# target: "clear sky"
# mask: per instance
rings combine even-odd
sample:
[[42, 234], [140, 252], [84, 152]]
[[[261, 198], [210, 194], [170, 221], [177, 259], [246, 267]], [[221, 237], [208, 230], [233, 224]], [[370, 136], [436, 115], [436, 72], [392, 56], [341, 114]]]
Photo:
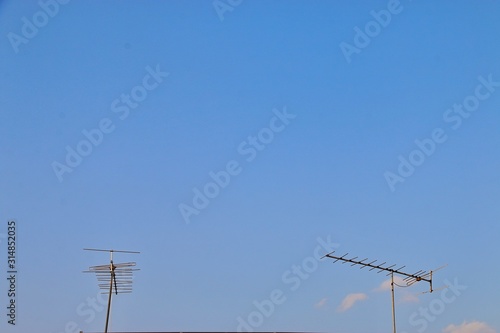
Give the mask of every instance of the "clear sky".
[[[449, 265], [434, 274], [435, 293], [419, 294], [429, 289], [426, 282], [395, 290], [398, 332], [417, 333], [500, 333], [498, 270], [500, 220], [500, 3], [496, 1], [266, 1], [262, 0], [150, 1], [27, 1], [0, 0], [0, 332], [58, 332], [103, 331], [105, 315], [95, 277], [81, 272], [90, 266], [108, 263], [108, 254], [82, 251], [86, 247], [141, 251], [139, 255], [115, 254], [115, 262], [136, 261], [140, 271], [135, 273], [133, 293], [114, 296], [110, 329], [114, 331], [310, 331], [343, 333], [386, 332], [391, 330], [391, 299], [384, 275], [317, 258], [330, 251], [403, 265], [409, 273]], [[7, 224], [16, 221], [16, 297], [8, 297]], [[15, 325], [8, 324], [10, 299], [15, 301]]]

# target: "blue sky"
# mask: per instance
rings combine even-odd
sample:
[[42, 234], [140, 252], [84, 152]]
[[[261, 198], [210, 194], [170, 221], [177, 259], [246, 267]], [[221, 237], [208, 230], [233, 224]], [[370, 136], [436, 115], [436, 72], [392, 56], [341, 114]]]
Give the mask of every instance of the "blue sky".
[[[2, 332], [49, 332], [102, 331], [105, 317], [95, 277], [81, 272], [90, 266], [107, 263], [107, 254], [82, 251], [86, 246], [141, 251], [140, 255], [115, 255], [115, 262], [135, 260], [141, 270], [134, 277], [134, 292], [113, 298], [111, 331], [258, 331], [385, 332], [391, 328], [391, 302], [385, 276], [317, 258], [331, 250], [403, 265], [411, 272], [449, 265], [434, 275], [435, 293], [419, 294], [429, 289], [426, 283], [396, 290], [396, 313], [399, 332], [490, 333], [500, 331], [497, 266], [500, 207], [499, 145], [500, 101], [500, 7], [497, 1], [230, 1], [66, 1], [0, 1], [0, 155], [0, 217]], [[7, 221], [17, 221], [16, 326], [7, 323]]]

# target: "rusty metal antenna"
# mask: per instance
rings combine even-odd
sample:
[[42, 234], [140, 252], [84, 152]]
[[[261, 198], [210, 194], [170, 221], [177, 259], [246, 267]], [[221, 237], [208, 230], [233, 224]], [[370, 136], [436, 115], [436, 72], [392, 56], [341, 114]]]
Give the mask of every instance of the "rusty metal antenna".
[[108, 302], [105, 326], [105, 333], [107, 333], [111, 306], [111, 300], [113, 292], [113, 287], [116, 295], [119, 293], [131, 293], [132, 289], [133, 271], [140, 270], [135, 268], [136, 264], [135, 262], [129, 262], [114, 264], [113, 259], [113, 252], [124, 253], [138, 254], [141, 252], [133, 251], [110, 250], [104, 249], [84, 248], [84, 250], [91, 251], [110, 252], [110, 264], [93, 266], [83, 273], [95, 273], [97, 278], [99, 287], [102, 291], [103, 294], [108, 294]]
[[418, 282], [424, 281], [429, 283], [429, 293], [433, 293], [433, 284], [432, 280], [434, 272], [446, 266], [445, 265], [433, 270], [428, 271], [420, 270], [411, 274], [401, 270], [407, 266], [402, 266], [398, 268], [396, 264], [390, 265], [385, 262], [377, 264], [377, 260], [367, 262], [369, 258], [366, 258], [359, 260], [357, 256], [348, 258], [349, 253], [339, 256], [334, 255], [335, 251], [331, 251], [320, 259], [326, 258], [336, 259], [332, 262], [335, 263], [341, 261], [342, 264], [349, 263], [353, 266], [359, 265], [361, 270], [362, 268], [369, 267], [369, 271], [377, 270], [377, 273], [388, 272], [386, 275], [391, 277], [392, 318], [393, 324], [393, 333], [396, 333], [395, 307], [394, 294], [394, 286], [397, 285], [394, 281], [394, 274], [405, 276], [404, 281], [408, 287]]

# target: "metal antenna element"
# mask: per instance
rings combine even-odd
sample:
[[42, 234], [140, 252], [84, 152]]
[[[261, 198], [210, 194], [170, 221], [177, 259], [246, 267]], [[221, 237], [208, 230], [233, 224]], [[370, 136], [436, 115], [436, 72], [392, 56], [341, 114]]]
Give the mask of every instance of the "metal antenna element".
[[359, 265], [361, 270], [362, 269], [368, 266], [370, 271], [377, 270], [377, 273], [387, 272], [387, 276], [391, 275], [391, 288], [393, 329], [393, 333], [396, 333], [395, 309], [394, 292], [394, 286], [397, 285], [394, 281], [394, 274], [405, 276], [404, 281], [408, 287], [418, 282], [424, 281], [429, 283], [429, 293], [434, 292], [432, 283], [433, 273], [447, 265], [442, 266], [435, 270], [426, 271], [420, 270], [411, 274], [401, 270], [407, 266], [402, 266], [398, 268], [396, 264], [392, 265], [389, 265], [385, 262], [378, 264], [376, 259], [367, 263], [368, 257], [358, 261], [358, 257], [348, 257], [349, 253], [339, 256], [334, 255], [335, 251], [333, 251], [320, 258], [322, 259], [326, 257], [329, 258], [334, 259], [333, 263], [340, 261], [342, 264], [349, 263], [353, 266]]
[[116, 295], [119, 293], [131, 293], [132, 291], [133, 271], [140, 270], [135, 268], [136, 264], [135, 262], [128, 262], [116, 264], [113, 263], [113, 252], [123, 253], [138, 254], [141, 252], [114, 250], [84, 248], [84, 250], [91, 251], [110, 252], [110, 263], [105, 265], [92, 266], [86, 271], [83, 273], [95, 273], [98, 281], [98, 285], [103, 294], [108, 294], [108, 305], [104, 332], [107, 333], [111, 306], [111, 299], [114, 286], [114, 291]]

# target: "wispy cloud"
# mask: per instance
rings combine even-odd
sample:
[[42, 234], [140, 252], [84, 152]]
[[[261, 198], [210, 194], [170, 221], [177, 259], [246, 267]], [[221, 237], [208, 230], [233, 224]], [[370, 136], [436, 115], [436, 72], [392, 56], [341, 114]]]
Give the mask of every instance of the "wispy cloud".
[[444, 333], [496, 333], [496, 332], [493, 328], [489, 327], [486, 323], [477, 321], [468, 322], [464, 321], [463, 323], [459, 325], [455, 325], [451, 324], [449, 325], [445, 328], [443, 330]]
[[314, 306], [319, 309], [324, 307], [327, 303], [328, 299], [327, 298], [323, 298], [318, 302], [314, 305]]
[[352, 293], [354, 294], [349, 294], [345, 297], [340, 305], [337, 310], [340, 312], [342, 312], [346, 311], [352, 307], [356, 302], [365, 300], [368, 296], [366, 294], [362, 293]]

